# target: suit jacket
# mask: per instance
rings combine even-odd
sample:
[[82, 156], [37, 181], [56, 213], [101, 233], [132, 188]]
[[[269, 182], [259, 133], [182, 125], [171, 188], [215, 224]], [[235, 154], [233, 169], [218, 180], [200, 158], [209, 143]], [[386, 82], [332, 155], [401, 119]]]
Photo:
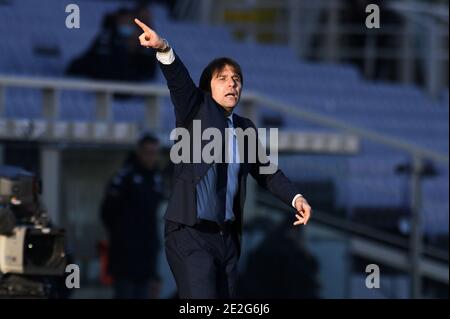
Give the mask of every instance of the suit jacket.
[[[191, 140], [191, 162], [175, 164], [174, 173], [174, 184], [165, 215], [165, 219], [190, 226], [197, 224], [196, 187], [197, 183], [205, 176], [212, 164], [204, 163], [202, 159], [201, 163], [193, 163], [192, 158], [193, 120], [201, 120], [201, 128], [202, 132], [209, 127], [218, 128], [224, 137], [227, 124], [224, 109], [214, 101], [210, 94], [201, 90], [195, 85], [181, 59], [175, 53], [175, 60], [170, 64], [159, 63], [163, 74], [165, 76], [174, 108], [176, 121], [176, 127], [183, 127], [189, 131]], [[267, 189], [278, 198], [291, 207], [291, 203], [294, 197], [298, 192], [288, 178], [278, 168], [274, 174], [261, 174], [259, 168], [264, 165], [256, 155], [256, 163], [250, 163], [248, 159], [247, 148], [245, 148], [244, 162], [241, 162], [239, 177], [239, 185], [237, 194], [234, 200], [233, 211], [236, 219], [234, 224], [240, 237], [242, 230], [243, 211], [246, 193], [246, 185], [247, 175], [250, 174], [255, 178], [259, 185]], [[239, 116], [234, 112], [233, 116], [234, 126], [244, 129], [251, 127], [257, 129], [250, 119]], [[202, 150], [204, 145], [211, 141], [202, 141]]]

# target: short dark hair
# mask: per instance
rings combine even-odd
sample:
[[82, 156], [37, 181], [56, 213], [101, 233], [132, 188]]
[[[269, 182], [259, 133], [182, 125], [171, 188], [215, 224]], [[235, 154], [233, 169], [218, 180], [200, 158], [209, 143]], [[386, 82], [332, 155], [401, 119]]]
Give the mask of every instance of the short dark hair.
[[202, 91], [211, 93], [211, 81], [214, 74], [223, 70], [226, 65], [231, 66], [234, 70], [240, 77], [241, 81], [241, 84], [243, 84], [243, 78], [242, 71], [240, 65], [236, 61], [231, 58], [227, 57], [221, 57], [213, 60], [206, 66], [201, 75], [199, 83], [199, 87]]
[[154, 135], [149, 133], [145, 133], [139, 138], [137, 142], [137, 146], [140, 147], [148, 143], [153, 144], [159, 144], [159, 139], [155, 136]]

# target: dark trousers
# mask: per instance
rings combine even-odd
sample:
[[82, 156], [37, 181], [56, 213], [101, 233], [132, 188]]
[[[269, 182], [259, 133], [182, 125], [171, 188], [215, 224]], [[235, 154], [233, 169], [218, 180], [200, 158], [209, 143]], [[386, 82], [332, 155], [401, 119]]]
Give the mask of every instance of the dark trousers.
[[237, 265], [239, 257], [239, 253], [237, 237], [231, 226], [227, 227], [220, 227], [214, 223], [204, 221], [193, 227], [166, 221], [165, 228], [165, 248], [167, 259], [177, 285], [179, 298], [186, 299], [190, 298], [197, 299], [219, 299], [232, 298], [236, 296], [237, 275]]

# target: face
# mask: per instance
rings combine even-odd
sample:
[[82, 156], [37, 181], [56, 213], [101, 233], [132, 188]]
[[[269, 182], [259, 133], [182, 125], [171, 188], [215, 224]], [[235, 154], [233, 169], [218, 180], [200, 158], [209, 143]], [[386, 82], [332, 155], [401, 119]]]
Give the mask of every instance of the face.
[[240, 97], [242, 87], [241, 80], [240, 76], [236, 73], [233, 67], [226, 65], [222, 70], [213, 74], [211, 81], [211, 88], [212, 98], [221, 106], [229, 112], [231, 112], [236, 105], [238, 104]]
[[140, 163], [143, 167], [147, 169], [151, 169], [155, 168], [156, 165], [158, 160], [159, 154], [159, 145], [156, 143], [144, 143], [144, 144], [138, 147], [136, 151], [137, 157]]

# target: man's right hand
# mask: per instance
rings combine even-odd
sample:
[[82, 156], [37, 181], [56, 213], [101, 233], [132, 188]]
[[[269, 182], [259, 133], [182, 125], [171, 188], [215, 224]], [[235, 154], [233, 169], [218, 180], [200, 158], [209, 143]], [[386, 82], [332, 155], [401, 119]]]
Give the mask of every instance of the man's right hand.
[[160, 38], [158, 34], [148, 26], [139, 20], [134, 18], [134, 22], [143, 30], [143, 33], [139, 36], [140, 44], [145, 47], [148, 48], [153, 48], [159, 50], [165, 49], [166, 43], [162, 38]]

